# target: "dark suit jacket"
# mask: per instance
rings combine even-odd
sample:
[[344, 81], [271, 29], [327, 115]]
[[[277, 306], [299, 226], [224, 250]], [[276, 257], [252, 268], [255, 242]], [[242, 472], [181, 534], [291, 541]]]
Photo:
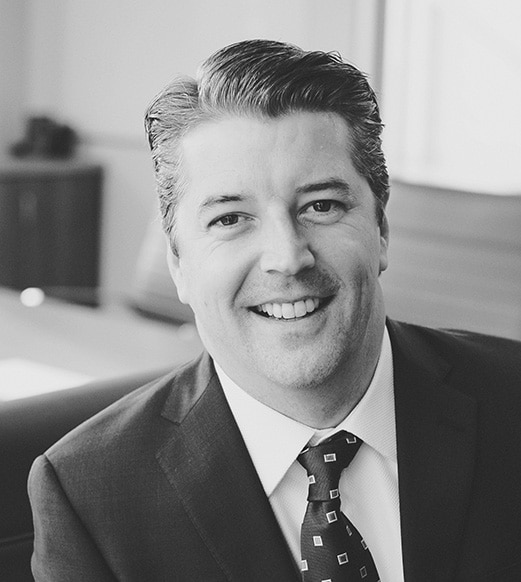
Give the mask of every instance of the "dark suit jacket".
[[[35, 552], [32, 566], [37, 581], [65, 581], [296, 582], [299, 576], [226, 401], [207, 354], [195, 363], [129, 395], [68, 435], [35, 462], [29, 484], [35, 519]], [[401, 518], [405, 578], [407, 582], [521, 581], [521, 344], [472, 334], [442, 332], [388, 321], [393, 348]]]

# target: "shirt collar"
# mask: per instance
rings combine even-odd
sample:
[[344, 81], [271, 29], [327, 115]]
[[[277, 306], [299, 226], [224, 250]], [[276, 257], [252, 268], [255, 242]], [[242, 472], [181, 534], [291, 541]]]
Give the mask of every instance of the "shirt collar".
[[391, 343], [387, 329], [385, 329], [379, 361], [372, 380], [368, 389], [363, 397], [349, 415], [333, 431], [343, 429], [356, 435], [366, 444], [373, 448], [384, 457], [397, 460], [394, 397], [393, 367]]
[[286, 416], [256, 400], [234, 383], [214, 361], [215, 367], [226, 397], [268, 498], [271, 495], [298, 455], [308, 443], [322, 440], [342, 428], [360, 437], [366, 445], [373, 447], [381, 455], [396, 459], [396, 435], [394, 421], [393, 374], [391, 346], [388, 333], [385, 328], [380, 356], [375, 373], [368, 389], [363, 397], [346, 419], [333, 429], [318, 431]]

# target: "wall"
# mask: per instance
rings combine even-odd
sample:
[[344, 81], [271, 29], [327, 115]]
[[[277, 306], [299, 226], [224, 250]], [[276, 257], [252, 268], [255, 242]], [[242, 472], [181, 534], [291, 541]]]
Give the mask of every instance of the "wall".
[[142, 113], [152, 98], [177, 72], [194, 74], [200, 61], [217, 48], [245, 38], [265, 37], [295, 42], [303, 47], [339, 51], [367, 72], [378, 72], [376, 55], [380, 45], [376, 40], [381, 4], [380, 0], [328, 0], [322, 3], [311, 0], [236, 0], [207, 1], [151, 0], [141, 3], [122, 0], [28, 0], [25, 24], [27, 31], [27, 84], [22, 99], [25, 111], [52, 115], [74, 126], [82, 137], [81, 154], [102, 162], [106, 170], [104, 210], [102, 282], [108, 297], [119, 300], [127, 294], [142, 239], [155, 214], [155, 200], [153, 178], [142, 129]]
[[517, 0], [387, 0], [384, 75], [385, 97], [383, 104], [383, 115], [387, 125], [384, 136], [388, 162], [394, 176], [409, 181], [434, 184], [452, 188], [501, 194], [519, 194], [521, 190], [521, 114], [517, 105], [521, 100], [521, 37], [518, 32], [521, 19], [521, 3]]
[[518, 32], [521, 15], [521, 4], [516, 0], [387, 0], [385, 45], [383, 117], [386, 123], [384, 145], [391, 174], [394, 179], [389, 210], [391, 227], [390, 268], [382, 277], [390, 315], [435, 326], [460, 327], [521, 339], [521, 170], [521, 114], [516, 104], [521, 101], [521, 37]]
[[392, 186], [388, 212], [390, 228], [389, 269], [381, 276], [389, 316], [436, 327], [462, 328], [521, 340], [521, 196], [499, 196], [395, 181]]
[[28, 18], [28, 5], [23, 2], [13, 2], [9, 0], [0, 0], [0, 154], [4, 151], [14, 142], [19, 139], [23, 117], [22, 96], [26, 92], [27, 69], [27, 46], [26, 25]]

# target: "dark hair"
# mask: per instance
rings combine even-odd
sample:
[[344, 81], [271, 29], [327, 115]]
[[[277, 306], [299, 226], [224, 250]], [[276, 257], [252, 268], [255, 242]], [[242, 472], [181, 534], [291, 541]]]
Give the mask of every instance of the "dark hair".
[[381, 143], [382, 124], [375, 95], [363, 73], [350, 64], [343, 62], [338, 54], [315, 51], [308, 52], [287, 43], [265, 40], [247, 40], [225, 47], [208, 58], [199, 69], [197, 80], [183, 76], [178, 77], [157, 96], [146, 112], [145, 126], [153, 158], [164, 229], [170, 238], [172, 247], [176, 253], [174, 224], [177, 201], [183, 188], [179, 144], [185, 134], [202, 121], [232, 115], [259, 115], [273, 118], [296, 111], [333, 112], [341, 116], [348, 124], [353, 143], [350, 153], [355, 168], [368, 182], [377, 202], [377, 220], [381, 225], [389, 193], [389, 179]]

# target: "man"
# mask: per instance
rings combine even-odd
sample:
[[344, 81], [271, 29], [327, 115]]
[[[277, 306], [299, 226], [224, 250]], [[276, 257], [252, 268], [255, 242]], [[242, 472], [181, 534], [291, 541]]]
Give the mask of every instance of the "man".
[[[380, 141], [381, 123], [375, 97], [362, 73], [336, 56], [269, 41], [245, 41], [219, 51], [203, 64], [197, 81], [179, 77], [158, 96], [147, 112], [146, 125], [153, 156], [164, 224], [170, 243], [169, 264], [181, 300], [192, 307], [206, 352], [198, 361], [128, 396], [71, 433], [35, 462], [29, 484], [35, 519], [34, 575], [37, 581], [127, 580], [226, 581], [248, 582], [354, 580], [393, 582], [521, 580], [521, 349], [518, 343], [460, 332], [448, 333], [386, 320], [378, 275], [386, 269], [389, 231], [384, 211], [388, 196], [388, 178]], [[328, 488], [327, 500], [316, 492]]]

